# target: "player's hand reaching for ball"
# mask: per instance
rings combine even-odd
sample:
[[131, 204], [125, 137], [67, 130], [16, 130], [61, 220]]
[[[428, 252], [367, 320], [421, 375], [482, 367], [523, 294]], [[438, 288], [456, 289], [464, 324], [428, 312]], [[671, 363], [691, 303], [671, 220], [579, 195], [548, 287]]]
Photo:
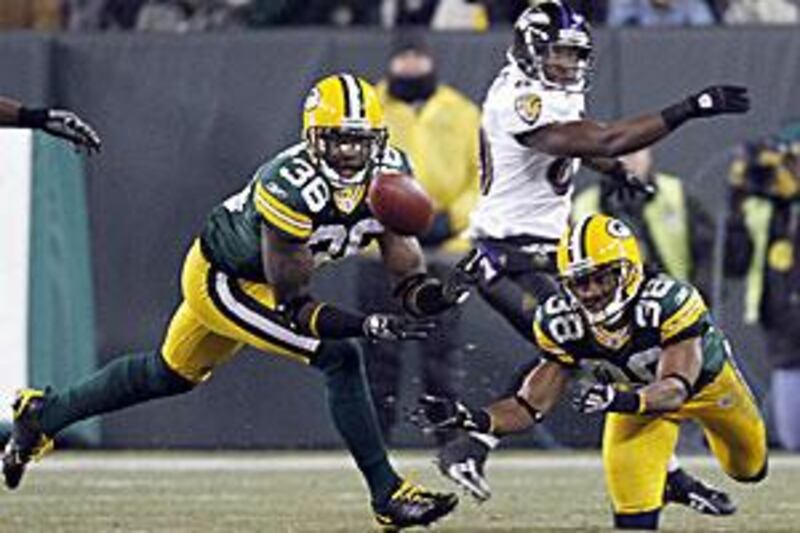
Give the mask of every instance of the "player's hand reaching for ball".
[[435, 327], [435, 323], [430, 320], [422, 320], [410, 318], [399, 315], [375, 313], [366, 317], [363, 324], [364, 335], [369, 339], [376, 340], [404, 341], [402, 340], [424, 340]]

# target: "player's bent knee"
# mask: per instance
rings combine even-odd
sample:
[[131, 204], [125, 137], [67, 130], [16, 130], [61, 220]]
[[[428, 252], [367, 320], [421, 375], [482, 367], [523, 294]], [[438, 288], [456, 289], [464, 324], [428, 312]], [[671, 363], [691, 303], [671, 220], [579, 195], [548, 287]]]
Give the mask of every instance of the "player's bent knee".
[[179, 394], [192, 390], [197, 383], [192, 378], [183, 375], [177, 370], [171, 367], [161, 352], [159, 351], [149, 355], [150, 365], [147, 374], [152, 387], [158, 388], [164, 395]]
[[652, 511], [637, 513], [615, 513], [614, 518], [614, 524], [615, 528], [620, 529], [649, 530], [654, 530], [658, 529], [660, 513], [660, 508]]
[[732, 478], [741, 483], [755, 484], [760, 482], [764, 480], [768, 476], [769, 466], [768, 459], [765, 459], [763, 465], [755, 475], [749, 476], [731, 475]]

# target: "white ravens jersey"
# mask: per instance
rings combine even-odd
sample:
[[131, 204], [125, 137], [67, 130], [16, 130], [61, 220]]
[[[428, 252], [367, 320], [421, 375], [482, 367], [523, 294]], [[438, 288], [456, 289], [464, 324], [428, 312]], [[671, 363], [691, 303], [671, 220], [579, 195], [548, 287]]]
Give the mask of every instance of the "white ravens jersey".
[[583, 94], [551, 89], [526, 76], [513, 64], [508, 64], [499, 74], [491, 86], [483, 104], [481, 142], [482, 172], [481, 195], [471, 218], [469, 235], [473, 238], [505, 238], [517, 236], [531, 236], [548, 240], [560, 238], [567, 226], [571, 208], [572, 178], [580, 166], [580, 159], [558, 158], [522, 145], [515, 139], [515, 135], [534, 130], [553, 123], [576, 121], [583, 117], [585, 106]]

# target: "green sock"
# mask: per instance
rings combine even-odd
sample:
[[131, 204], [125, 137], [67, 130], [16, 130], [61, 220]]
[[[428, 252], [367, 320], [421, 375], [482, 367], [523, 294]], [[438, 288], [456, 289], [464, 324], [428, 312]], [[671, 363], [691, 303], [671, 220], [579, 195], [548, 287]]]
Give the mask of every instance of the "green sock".
[[356, 342], [348, 341], [326, 341], [313, 364], [325, 373], [329, 407], [336, 427], [343, 439], [368, 485], [374, 507], [381, 507], [396, 489], [401, 480], [389, 462], [368, 388], [361, 349]]
[[66, 427], [78, 421], [97, 415], [117, 410], [153, 399], [174, 395], [191, 390], [193, 384], [170, 369], [159, 352], [128, 355], [116, 359], [83, 381], [60, 392], [48, 391], [40, 422], [42, 430], [49, 436], [53, 436]]

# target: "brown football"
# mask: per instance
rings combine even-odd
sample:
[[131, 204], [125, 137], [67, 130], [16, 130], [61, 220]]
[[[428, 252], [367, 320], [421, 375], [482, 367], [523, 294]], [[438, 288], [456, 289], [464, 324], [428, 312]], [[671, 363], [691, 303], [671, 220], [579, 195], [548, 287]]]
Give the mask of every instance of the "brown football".
[[431, 226], [434, 216], [433, 204], [431, 200], [416, 180], [409, 176], [398, 172], [386, 172], [377, 174], [372, 180], [369, 188], [368, 197], [369, 205], [375, 217], [389, 229], [401, 235], [419, 235], [425, 233]]

